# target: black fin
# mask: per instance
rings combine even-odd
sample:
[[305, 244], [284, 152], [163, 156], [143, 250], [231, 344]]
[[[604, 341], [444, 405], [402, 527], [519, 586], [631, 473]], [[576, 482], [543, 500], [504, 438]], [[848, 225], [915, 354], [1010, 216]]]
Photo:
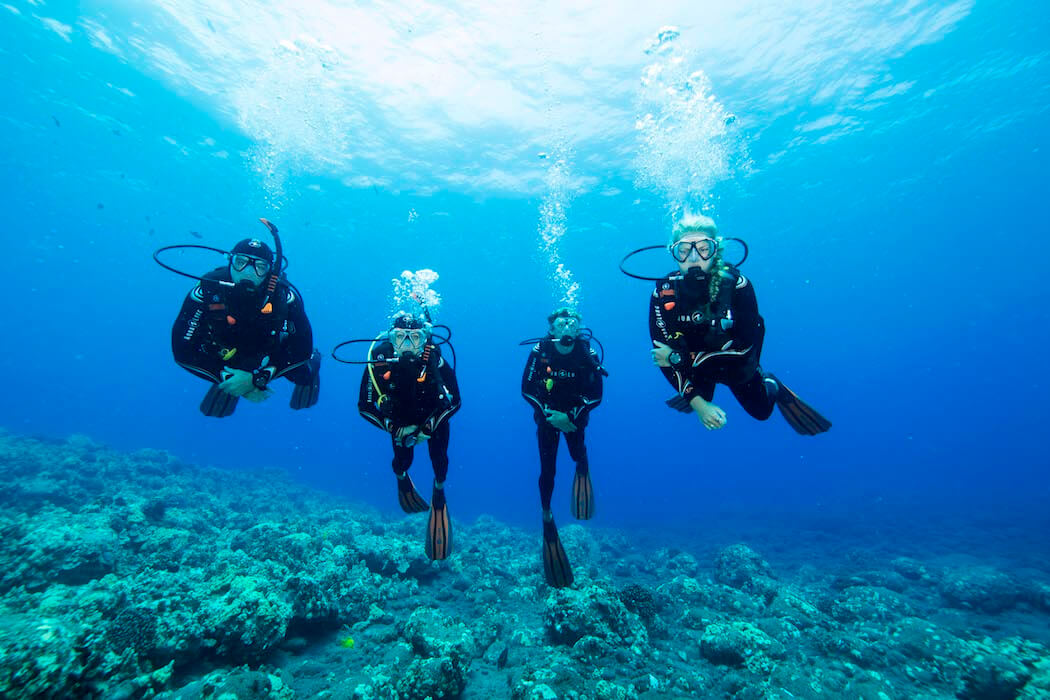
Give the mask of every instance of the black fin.
[[677, 411], [684, 413], [689, 413], [693, 411], [689, 404], [689, 401], [679, 394], [677, 394], [664, 402], [667, 406]]
[[321, 360], [321, 356], [319, 351], [315, 349], [308, 363], [311, 374], [310, 383], [294, 386], [289, 406], [294, 410], [299, 410], [309, 408], [315, 405], [319, 401], [320, 381], [319, 371]]
[[569, 561], [562, 545], [554, 521], [544, 521], [542, 558], [546, 582], [553, 588], [563, 588], [572, 585], [574, 579]]
[[798, 433], [802, 435], [814, 436], [827, 431], [832, 427], [832, 423], [813, 408], [802, 400], [779, 380], [774, 378], [779, 387], [776, 398], [776, 403], [782, 415], [791, 427]]
[[579, 520], [590, 520], [594, 515], [594, 493], [588, 470], [577, 470], [573, 479], [572, 490], [571, 511], [574, 517]]
[[233, 414], [237, 404], [239, 397], [234, 396], [219, 388], [219, 384], [213, 384], [209, 389], [199, 407], [202, 414], [208, 417], [222, 418], [227, 417]]
[[426, 554], [432, 560], [444, 560], [452, 553], [452, 536], [450, 519], [447, 504], [444, 497], [444, 493], [439, 489], [435, 489], [432, 498], [425, 545]]
[[409, 514], [423, 512], [429, 510], [429, 505], [421, 496], [415, 488], [411, 478], [406, 474], [404, 479], [397, 479], [399, 505], [405, 513]]
[[319, 376], [315, 376], [309, 385], [295, 385], [292, 394], [289, 405], [294, 410], [300, 410], [312, 407], [317, 403], [319, 398], [320, 380]]

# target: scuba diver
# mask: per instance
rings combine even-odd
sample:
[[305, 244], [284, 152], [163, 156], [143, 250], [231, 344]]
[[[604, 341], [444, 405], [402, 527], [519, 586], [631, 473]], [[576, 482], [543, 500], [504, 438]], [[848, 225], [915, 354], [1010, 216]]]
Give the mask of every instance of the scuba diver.
[[667, 401], [670, 407], [683, 412], [693, 412], [708, 430], [721, 429], [726, 423], [726, 413], [712, 401], [716, 383], [728, 386], [742, 407], [757, 420], [768, 420], [775, 404], [792, 428], [801, 435], [817, 435], [830, 429], [831, 423], [784, 385], [782, 381], [759, 366], [765, 330], [763, 319], [759, 313], [753, 286], [736, 268], [723, 260], [724, 239], [718, 236], [715, 221], [703, 215], [687, 215], [674, 226], [668, 249], [678, 266], [678, 272], [654, 279], [658, 282], [651, 298], [649, 319], [653, 361], [679, 394]]
[[557, 531], [551, 508], [551, 498], [554, 487], [559, 436], [564, 435], [570, 456], [576, 464], [572, 488], [571, 510], [575, 519], [588, 520], [594, 516], [594, 497], [584, 436], [591, 412], [602, 401], [603, 376], [607, 376], [596, 351], [590, 347], [589, 337], [581, 336], [581, 316], [565, 306], [548, 315], [548, 336], [538, 339], [531, 351], [522, 376], [522, 395], [534, 410], [540, 461], [539, 488], [543, 519], [543, 561], [545, 577], [549, 585], [558, 588], [569, 586], [574, 581], [571, 568]]
[[[407, 514], [430, 510], [425, 545], [426, 555], [432, 560], [445, 560], [452, 550], [452, 535], [444, 485], [448, 470], [449, 419], [462, 406], [454, 368], [442, 357], [440, 349], [434, 335], [428, 312], [424, 311], [425, 319], [403, 312], [396, 315], [386, 337], [372, 341], [361, 383], [358, 408], [364, 418], [391, 435], [393, 451], [392, 467], [397, 478], [398, 503]], [[429, 506], [417, 491], [407, 472], [413, 461], [414, 447], [426, 442], [434, 473], [432, 498]]]
[[[172, 348], [175, 361], [186, 370], [212, 383], [199, 408], [205, 416], [220, 418], [232, 415], [240, 398], [255, 402], [263, 402], [273, 394], [270, 384], [280, 376], [294, 383], [290, 407], [296, 410], [308, 408], [318, 403], [320, 354], [313, 346], [312, 330], [300, 294], [281, 272], [279, 261], [283, 260], [277, 228], [267, 220], [260, 219], [270, 230], [276, 244], [276, 252], [260, 239], [243, 239], [229, 252], [205, 246], [170, 246], [159, 250], [153, 257], [165, 268], [200, 281], [187, 296], [172, 329]], [[229, 263], [200, 277], [179, 271], [160, 261], [159, 253], [174, 248], [201, 248], [224, 253]]]

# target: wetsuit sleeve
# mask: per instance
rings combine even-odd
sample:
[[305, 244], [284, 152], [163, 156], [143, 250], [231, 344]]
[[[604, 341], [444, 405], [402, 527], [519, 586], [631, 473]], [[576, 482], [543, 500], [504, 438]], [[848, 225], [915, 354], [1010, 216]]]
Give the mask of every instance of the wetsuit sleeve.
[[214, 383], [222, 382], [220, 375], [223, 367], [223, 361], [218, 355], [206, 351], [209, 346], [210, 324], [201, 287], [199, 284], [187, 296], [172, 329], [172, 349], [174, 358], [177, 364], [193, 374]]
[[446, 421], [461, 408], [461, 404], [458, 383], [454, 369], [445, 361], [443, 357], [439, 357], [438, 364], [438, 369], [441, 382], [441, 396], [437, 407], [423, 423], [420, 427], [420, 432], [432, 435], [442, 423]]
[[538, 412], [542, 413], [544, 406], [542, 399], [542, 384], [545, 378], [540, 369], [540, 360], [541, 356], [538, 344], [533, 347], [526, 363], [523, 373], [521, 385], [521, 392], [524, 399]]
[[[358, 405], [359, 413], [369, 422], [386, 432], [391, 432], [393, 428], [393, 423], [390, 419], [385, 417], [379, 408], [380, 393], [372, 379], [372, 374], [366, 365], [361, 382]], [[377, 364], [372, 367], [378, 381], [382, 381], [381, 377], [388, 367], [385, 363]]]
[[580, 393], [577, 404], [568, 413], [570, 419], [575, 425], [579, 425], [581, 418], [585, 419], [589, 413], [600, 404], [603, 394], [603, 378], [598, 369], [600, 363], [596, 350], [590, 349], [586, 361], [588, 365], [580, 370], [580, 374], [583, 378], [580, 387]]
[[287, 288], [288, 322], [294, 330], [288, 337], [271, 359], [270, 364], [275, 368], [274, 378], [281, 376], [307, 366], [313, 351], [312, 327], [306, 314], [302, 298], [292, 290]]
[[[650, 300], [649, 317], [650, 336], [652, 340], [669, 345], [674, 348], [677, 344], [673, 339], [675, 332], [671, 325], [669, 310], [664, 308], [659, 295], [659, 287], [654, 291]], [[685, 366], [678, 369], [671, 367], [659, 367], [660, 371], [671, 386], [681, 395], [691, 398], [692, 392], [692, 387], [685, 373]], [[677, 348], [685, 357], [689, 357], [685, 348]]]

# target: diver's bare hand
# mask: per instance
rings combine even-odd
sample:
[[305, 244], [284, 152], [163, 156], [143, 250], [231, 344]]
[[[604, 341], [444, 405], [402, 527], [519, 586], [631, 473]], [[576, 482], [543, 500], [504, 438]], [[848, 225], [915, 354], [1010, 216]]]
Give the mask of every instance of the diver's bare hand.
[[268, 399], [273, 395], [273, 391], [269, 389], [258, 389], [253, 387], [253, 390], [246, 393], [241, 397], [252, 402], [260, 403]]
[[393, 434], [395, 444], [401, 447], [413, 447], [418, 441], [416, 433], [420, 430], [417, 425], [409, 425], [396, 430]]
[[726, 413], [719, 407], [697, 396], [690, 401], [690, 405], [697, 415], [700, 422], [709, 430], [715, 430], [724, 427], [727, 421]]
[[252, 373], [245, 370], [235, 369], [228, 367], [224, 367], [223, 375], [225, 379], [218, 385], [219, 389], [235, 397], [244, 397], [249, 393], [256, 390], [253, 381], [253, 377]]
[[549, 424], [553, 427], [567, 433], [575, 432], [577, 428], [569, 418], [567, 413], [550, 409], [544, 409], [544, 414]]
[[660, 367], [670, 367], [672, 366], [669, 359], [672, 349], [668, 344], [653, 340], [654, 347], [651, 351], [651, 353], [654, 364]]

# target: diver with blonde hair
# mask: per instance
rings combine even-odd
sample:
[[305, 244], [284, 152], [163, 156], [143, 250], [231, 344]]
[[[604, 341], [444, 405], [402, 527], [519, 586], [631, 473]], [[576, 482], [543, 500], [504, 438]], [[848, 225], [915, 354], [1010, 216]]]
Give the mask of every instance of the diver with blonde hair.
[[724, 241], [711, 217], [687, 213], [673, 228], [668, 248], [679, 270], [657, 279], [651, 299], [649, 319], [653, 361], [678, 393], [667, 404], [683, 412], [694, 412], [703, 426], [712, 431], [726, 425], [726, 414], [713, 400], [716, 384], [728, 386], [741, 406], [757, 420], [767, 420], [775, 404], [792, 428], [802, 435], [814, 435], [827, 431], [832, 424], [803, 401], [772, 374], [763, 371], [759, 364], [765, 330], [753, 286], [736, 268], [723, 260]]

